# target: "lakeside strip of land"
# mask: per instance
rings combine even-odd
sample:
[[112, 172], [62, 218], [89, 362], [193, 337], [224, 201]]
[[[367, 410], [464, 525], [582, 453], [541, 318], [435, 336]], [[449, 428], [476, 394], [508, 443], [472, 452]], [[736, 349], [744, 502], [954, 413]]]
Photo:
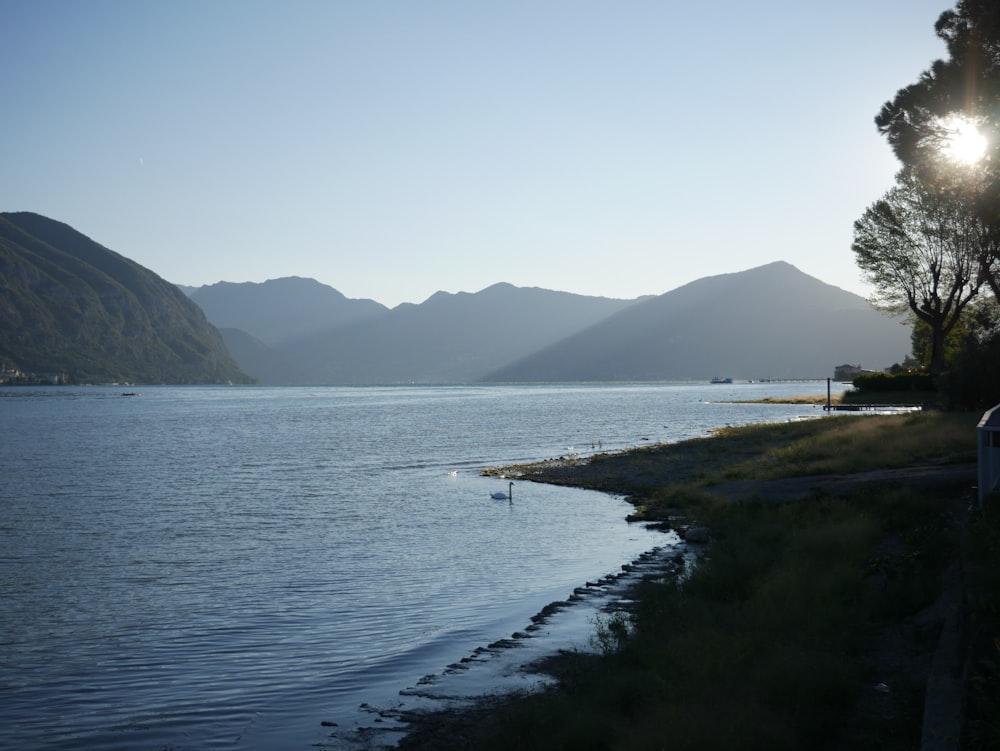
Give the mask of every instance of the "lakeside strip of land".
[[[682, 528], [693, 523], [711, 530], [712, 554], [684, 583], [644, 585], [635, 615], [610, 633], [617, 648], [602, 656], [564, 654], [542, 666], [559, 680], [558, 688], [534, 695], [496, 699], [462, 712], [412, 718], [413, 730], [400, 744], [402, 749], [592, 748], [877, 748], [888, 751], [922, 747], [927, 721], [939, 722], [937, 735], [988, 736], [990, 710], [1000, 707], [996, 687], [961, 696], [970, 710], [963, 715], [928, 708], [938, 646], [954, 611], [955, 561], [964, 561], [963, 595], [973, 612], [991, 586], [986, 561], [995, 553], [981, 543], [990, 518], [969, 513], [974, 507], [975, 416], [934, 413], [888, 417], [841, 418], [721, 430], [713, 437], [576, 460], [560, 460], [495, 470], [522, 479], [603, 490], [626, 496], [636, 508], [634, 518]], [[970, 649], [990, 653], [989, 629], [970, 635]], [[775, 497], [774, 483], [786, 483], [782, 498]]]

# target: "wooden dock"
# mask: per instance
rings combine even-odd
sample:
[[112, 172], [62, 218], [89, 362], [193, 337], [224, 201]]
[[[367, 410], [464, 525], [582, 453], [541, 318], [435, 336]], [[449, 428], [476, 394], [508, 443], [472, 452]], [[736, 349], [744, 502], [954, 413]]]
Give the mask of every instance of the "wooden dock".
[[923, 409], [922, 405], [900, 404], [880, 404], [876, 403], [858, 404], [832, 404], [831, 395], [831, 383], [832, 379], [827, 378], [827, 399], [826, 403], [823, 407], [824, 411], [832, 412], [834, 411], [857, 412], [873, 411], [890, 412], [904, 412], [919, 411]]
[[923, 410], [921, 405], [894, 404], [838, 404], [836, 405], [827, 403], [823, 408], [826, 411], [842, 411], [851, 412], [874, 411], [883, 411], [890, 412], [895, 411], [902, 412]]

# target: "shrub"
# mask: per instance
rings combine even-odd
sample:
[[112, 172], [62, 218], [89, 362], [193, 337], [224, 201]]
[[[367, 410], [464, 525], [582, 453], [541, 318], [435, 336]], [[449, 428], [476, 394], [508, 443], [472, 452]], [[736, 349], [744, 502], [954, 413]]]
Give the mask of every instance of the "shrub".
[[918, 372], [895, 374], [879, 373], [860, 375], [853, 379], [853, 384], [855, 388], [862, 392], [878, 393], [887, 392], [935, 392], [935, 385], [932, 376], [926, 373]]

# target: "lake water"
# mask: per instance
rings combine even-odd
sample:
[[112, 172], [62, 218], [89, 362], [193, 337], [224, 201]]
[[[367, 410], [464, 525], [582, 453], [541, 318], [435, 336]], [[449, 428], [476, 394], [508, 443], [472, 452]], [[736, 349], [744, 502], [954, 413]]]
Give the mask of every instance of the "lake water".
[[0, 388], [0, 748], [106, 750], [303, 749], [338, 746], [321, 722], [336, 723], [342, 736], [370, 718], [359, 706], [386, 707], [420, 679], [527, 625], [532, 615], [588, 580], [613, 571], [664, 540], [664, 535], [624, 521], [628, 504], [605, 494], [516, 482], [513, 503], [489, 498], [507, 482], [480, 476], [482, 467], [692, 438], [723, 425], [785, 420], [822, 411], [814, 407], [727, 403], [723, 400], [824, 392], [825, 382], [776, 384], [691, 384], [354, 388], [154, 387], [124, 397], [122, 388]]

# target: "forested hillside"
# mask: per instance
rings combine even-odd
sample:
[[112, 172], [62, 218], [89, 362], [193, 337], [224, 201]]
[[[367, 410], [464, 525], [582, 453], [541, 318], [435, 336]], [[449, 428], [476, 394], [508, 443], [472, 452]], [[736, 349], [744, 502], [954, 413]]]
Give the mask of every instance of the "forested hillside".
[[33, 213], [0, 213], [0, 363], [8, 380], [25, 381], [40, 379], [76, 382], [198, 383], [245, 382], [250, 380], [230, 356], [217, 330], [208, 322], [201, 310], [173, 285], [125, 257], [106, 248], [67, 225]]

